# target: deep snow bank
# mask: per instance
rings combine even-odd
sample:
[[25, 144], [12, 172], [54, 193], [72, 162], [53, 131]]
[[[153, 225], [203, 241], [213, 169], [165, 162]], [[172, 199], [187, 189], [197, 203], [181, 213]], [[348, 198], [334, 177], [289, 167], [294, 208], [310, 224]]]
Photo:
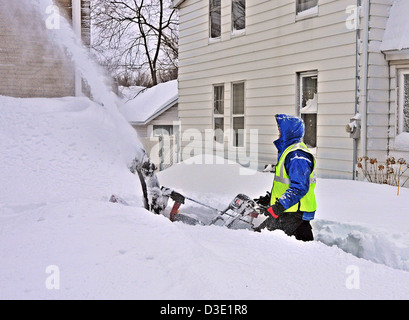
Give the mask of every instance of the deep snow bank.
[[11, 214], [20, 212], [27, 208], [39, 206], [44, 203], [66, 201], [77, 199], [96, 199], [107, 198], [113, 193], [118, 193], [132, 201], [140, 201], [139, 196], [140, 184], [136, 177], [128, 171], [127, 166], [138, 154], [140, 143], [135, 132], [118, 113], [117, 117], [100, 106], [85, 98], [35, 99], [19, 99], [0, 96], [0, 154], [1, 158], [0, 175], [2, 186], [0, 194], [0, 202], [3, 206], [2, 211]]
[[408, 222], [409, 216], [409, 189], [401, 189], [398, 197], [397, 188], [386, 185], [381, 185], [365, 182], [320, 179], [317, 189], [318, 205], [318, 217], [314, 224], [316, 235], [316, 239], [329, 245], [334, 245], [358, 257], [366, 259], [395, 268], [409, 271], [409, 226]]
[[[407, 299], [409, 282], [406, 272], [392, 269], [357, 258], [334, 247], [329, 247], [319, 242], [301, 243], [278, 232], [252, 233], [246, 230], [229, 230], [219, 227], [194, 227], [178, 223], [171, 223], [165, 217], [154, 215], [143, 209], [94, 200], [79, 200], [31, 209], [17, 217], [2, 219], [1, 243], [8, 243], [0, 247], [0, 257], [2, 264], [0, 271], [0, 299], [250, 299], [382, 299]], [[46, 282], [52, 274], [46, 272], [48, 266], [57, 266], [59, 271], [59, 289], [49, 289]], [[360, 272], [356, 290], [349, 288], [347, 284], [351, 275], [348, 271], [351, 266]]]

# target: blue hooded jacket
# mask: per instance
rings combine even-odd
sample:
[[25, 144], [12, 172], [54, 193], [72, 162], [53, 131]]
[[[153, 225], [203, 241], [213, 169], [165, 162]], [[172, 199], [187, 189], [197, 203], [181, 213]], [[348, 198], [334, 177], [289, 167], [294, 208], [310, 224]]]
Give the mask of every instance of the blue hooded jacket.
[[[301, 198], [305, 196], [309, 190], [310, 178], [311, 173], [314, 167], [314, 159], [312, 155], [302, 150], [295, 150], [287, 155], [284, 165], [291, 181], [290, 186], [282, 197], [280, 197], [279, 201], [286, 210], [299, 202]], [[284, 151], [291, 145], [301, 142], [305, 132], [305, 126], [303, 120], [298, 117], [282, 114], [276, 115], [276, 119], [280, 132], [280, 138], [273, 142], [278, 150], [278, 160]], [[314, 213], [306, 213], [302, 216], [304, 220], [312, 220], [314, 217]]]

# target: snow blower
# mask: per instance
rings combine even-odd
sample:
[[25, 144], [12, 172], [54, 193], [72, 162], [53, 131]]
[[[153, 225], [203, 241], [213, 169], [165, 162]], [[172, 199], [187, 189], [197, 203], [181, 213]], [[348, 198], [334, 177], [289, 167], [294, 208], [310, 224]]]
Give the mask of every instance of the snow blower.
[[[144, 149], [142, 149], [142, 156], [135, 158], [129, 168], [131, 172], [138, 175], [141, 185], [143, 193], [144, 207], [148, 210], [157, 214], [163, 214], [168, 204], [169, 199], [173, 200], [174, 204], [170, 212], [169, 218], [172, 222], [179, 221], [191, 225], [216, 225], [234, 229], [247, 229], [254, 230], [253, 220], [258, 217], [261, 212], [263, 212], [263, 207], [247, 196], [243, 194], [238, 194], [223, 211], [181, 194], [167, 187], [161, 187], [155, 173], [157, 169]], [[214, 215], [208, 223], [204, 222], [192, 213], [180, 213], [178, 208], [188, 200], [212, 210]], [[110, 202], [119, 203], [123, 205], [129, 205], [126, 201], [117, 195], [113, 194], [109, 199]]]
[[[175, 202], [170, 212], [169, 219], [172, 221], [180, 221], [187, 224], [194, 225], [216, 225], [231, 228], [237, 227], [237, 222], [241, 223], [241, 228], [254, 229], [253, 220], [259, 216], [261, 208], [254, 200], [243, 194], [238, 194], [223, 211], [191, 198], [183, 195], [169, 188], [163, 187], [161, 189], [163, 196], [167, 196]], [[180, 213], [179, 210], [180, 206], [185, 203], [186, 199], [212, 210], [215, 215], [209, 223], [205, 223], [197, 217], [187, 213]]]

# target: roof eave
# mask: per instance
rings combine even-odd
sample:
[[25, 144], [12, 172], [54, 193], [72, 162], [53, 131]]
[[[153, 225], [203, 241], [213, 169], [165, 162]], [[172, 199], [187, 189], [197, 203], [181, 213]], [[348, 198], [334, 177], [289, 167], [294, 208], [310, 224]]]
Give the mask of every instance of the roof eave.
[[176, 97], [171, 100], [165, 105], [160, 109], [143, 121], [130, 121], [130, 124], [133, 125], [146, 125], [154, 119], [169, 109], [174, 106], [178, 103], [178, 97]]
[[186, 0], [174, 0], [172, 3], [171, 7], [173, 8], [177, 8]]
[[385, 55], [386, 60], [405, 60], [409, 59], [409, 48], [406, 48], [402, 49], [398, 49], [392, 50], [394, 49], [380, 51]]

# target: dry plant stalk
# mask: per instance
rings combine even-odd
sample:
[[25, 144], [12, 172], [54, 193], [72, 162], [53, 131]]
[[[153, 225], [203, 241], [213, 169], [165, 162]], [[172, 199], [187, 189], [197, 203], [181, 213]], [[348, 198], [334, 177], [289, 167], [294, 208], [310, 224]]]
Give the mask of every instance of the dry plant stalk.
[[379, 163], [376, 158], [370, 158], [365, 156], [358, 158], [357, 166], [361, 171], [366, 179], [370, 182], [381, 184], [387, 184], [392, 186], [403, 187], [409, 179], [409, 176], [401, 185], [401, 178], [409, 168], [409, 164], [407, 163], [405, 159], [401, 158], [396, 161], [393, 156], [388, 156], [385, 164]]

